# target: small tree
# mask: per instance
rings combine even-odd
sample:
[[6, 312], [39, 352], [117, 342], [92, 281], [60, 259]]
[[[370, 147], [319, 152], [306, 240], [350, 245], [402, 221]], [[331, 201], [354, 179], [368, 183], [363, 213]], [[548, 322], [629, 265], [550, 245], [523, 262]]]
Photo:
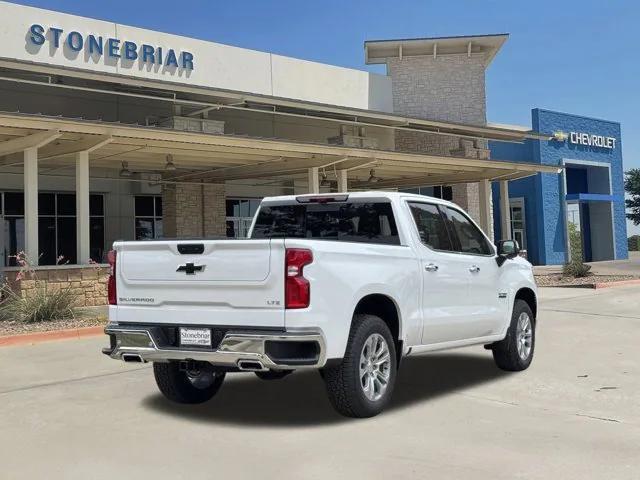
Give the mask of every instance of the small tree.
[[563, 266], [563, 275], [574, 277], [584, 277], [590, 275], [591, 266], [585, 264], [583, 260], [582, 241], [582, 236], [576, 224], [572, 222], [568, 222], [569, 241], [571, 261]]
[[624, 184], [625, 190], [631, 198], [625, 200], [626, 206], [629, 211], [626, 215], [628, 219], [632, 221], [636, 225], [640, 225], [640, 168], [636, 168], [628, 171], [627, 170]]
[[571, 262], [583, 262], [582, 241], [582, 237], [581, 233], [578, 229], [577, 225], [573, 222], [568, 222], [569, 241]]

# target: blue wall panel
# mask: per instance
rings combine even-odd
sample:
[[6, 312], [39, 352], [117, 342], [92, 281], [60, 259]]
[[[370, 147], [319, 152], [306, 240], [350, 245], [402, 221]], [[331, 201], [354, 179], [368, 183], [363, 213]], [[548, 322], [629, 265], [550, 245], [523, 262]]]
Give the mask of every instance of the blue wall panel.
[[[611, 168], [612, 194], [614, 198], [614, 230], [616, 259], [628, 258], [624, 197], [621, 140], [619, 123], [539, 109], [532, 109], [532, 127], [535, 131], [551, 134], [556, 131], [587, 133], [617, 138], [615, 148], [609, 149], [572, 144], [568, 141], [527, 141], [522, 144], [513, 144], [489, 141], [493, 159], [562, 166], [564, 161], [576, 160], [607, 163]], [[510, 198], [525, 197], [525, 206], [528, 257], [535, 264], [562, 264], [567, 260], [563, 176], [552, 174], [539, 174], [534, 177], [509, 182]], [[497, 238], [502, 238], [499, 207], [499, 187], [493, 185], [494, 227]], [[569, 192], [577, 189], [588, 193], [586, 178], [577, 173], [576, 177], [568, 179]]]
[[[560, 142], [554, 140], [546, 141], [538, 141], [540, 163], [551, 165], [562, 165], [563, 160], [578, 160], [608, 163], [611, 168], [612, 193], [614, 197], [614, 221], [615, 255], [617, 259], [628, 259], [627, 238], [624, 199], [624, 180], [620, 123], [538, 109], [533, 109], [532, 114], [532, 125], [535, 131], [550, 133], [560, 130], [566, 133], [572, 132], [579, 132], [614, 137], [616, 141], [615, 148], [611, 149], [573, 144], [568, 141]], [[556, 196], [551, 190], [556, 189], [555, 182], [544, 182], [542, 193], [544, 199], [550, 200]], [[548, 218], [545, 223], [545, 235], [551, 234], [556, 222], [552, 218]], [[557, 263], [553, 260], [558, 258], [556, 249], [548, 251], [548, 257], [546, 263]], [[545, 218], [553, 215], [555, 211], [547, 211], [550, 204], [545, 203], [544, 214]], [[557, 237], [553, 244], [557, 245]]]

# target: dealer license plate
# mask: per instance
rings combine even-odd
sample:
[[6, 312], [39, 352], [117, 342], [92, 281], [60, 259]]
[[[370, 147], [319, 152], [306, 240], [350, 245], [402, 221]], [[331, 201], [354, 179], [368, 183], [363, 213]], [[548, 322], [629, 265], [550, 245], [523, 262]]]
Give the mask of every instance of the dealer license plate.
[[211, 330], [204, 328], [186, 328], [180, 327], [180, 345], [201, 346], [211, 346]]

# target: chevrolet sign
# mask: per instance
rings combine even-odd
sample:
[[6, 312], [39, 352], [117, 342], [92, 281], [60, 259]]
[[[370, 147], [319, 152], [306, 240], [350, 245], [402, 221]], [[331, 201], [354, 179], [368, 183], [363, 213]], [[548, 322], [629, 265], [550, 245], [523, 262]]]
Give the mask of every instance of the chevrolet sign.
[[573, 144], [577, 144], [585, 146], [597, 147], [609, 149], [614, 149], [616, 144], [616, 137], [607, 137], [600, 135], [576, 132], [570, 132], [569, 138], [569, 142]]

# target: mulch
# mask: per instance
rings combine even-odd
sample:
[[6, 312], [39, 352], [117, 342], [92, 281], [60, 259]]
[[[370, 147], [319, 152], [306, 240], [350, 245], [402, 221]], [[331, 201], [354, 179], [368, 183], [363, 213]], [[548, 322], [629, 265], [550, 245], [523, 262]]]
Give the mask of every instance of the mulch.
[[30, 333], [74, 329], [106, 325], [107, 321], [106, 317], [96, 316], [80, 316], [72, 319], [58, 320], [28, 323], [8, 320], [0, 321], [0, 336], [18, 335]]

